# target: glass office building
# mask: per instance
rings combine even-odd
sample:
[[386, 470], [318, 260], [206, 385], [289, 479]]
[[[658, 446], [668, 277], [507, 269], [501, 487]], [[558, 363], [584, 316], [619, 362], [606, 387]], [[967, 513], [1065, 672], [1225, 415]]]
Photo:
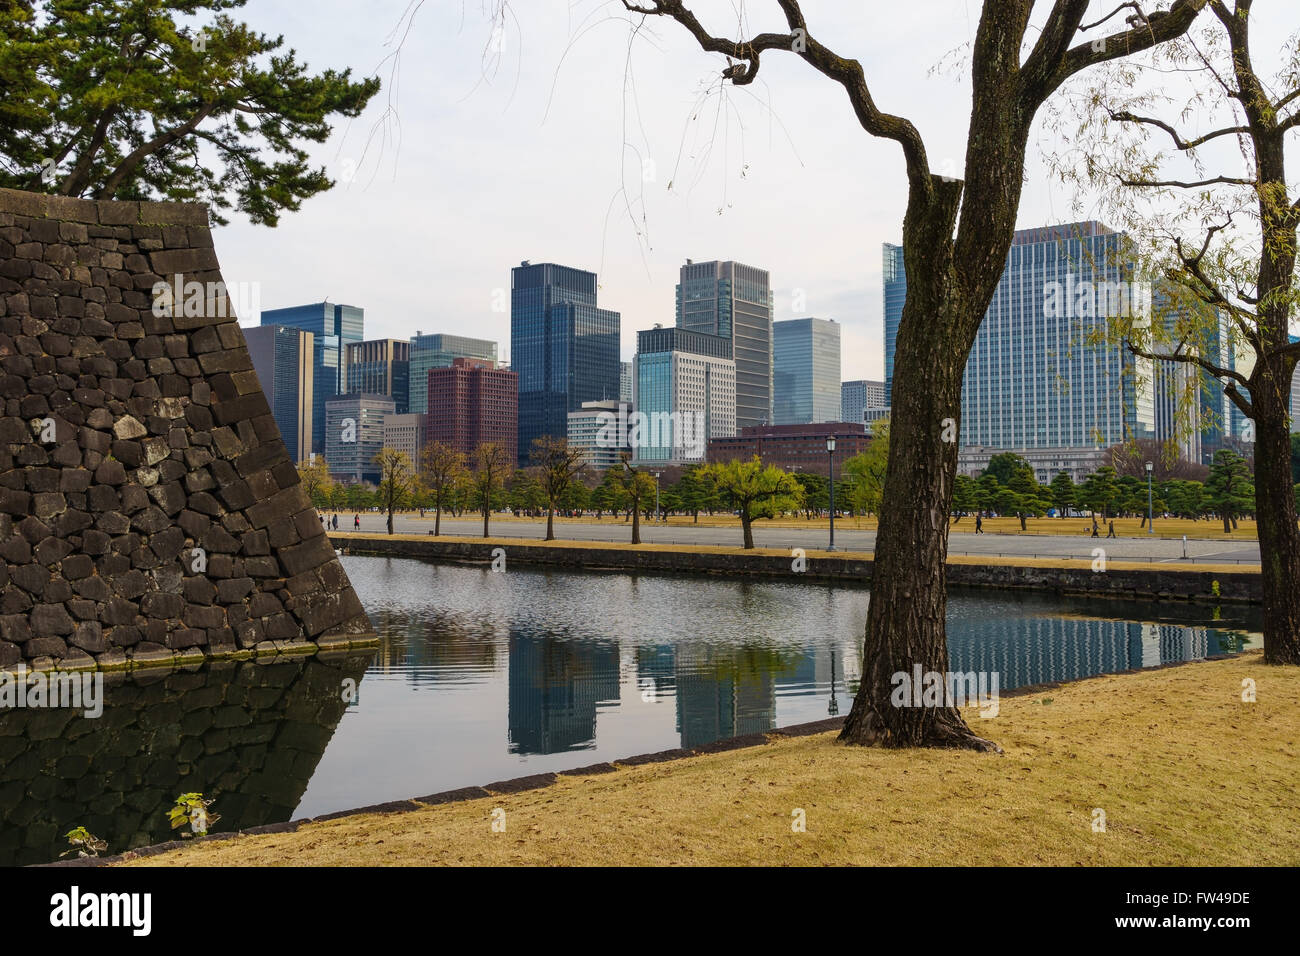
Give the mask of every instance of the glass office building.
[[330, 474], [334, 479], [347, 483], [368, 482], [376, 485], [380, 480], [380, 467], [373, 461], [384, 446], [386, 418], [395, 414], [395, 404], [390, 396], [376, 394], [358, 393], [333, 397], [326, 402], [326, 440], [324, 448]]
[[273, 325], [242, 329], [258, 380], [267, 399], [285, 445], [297, 463], [310, 459], [314, 393], [313, 376], [314, 336], [308, 331]]
[[[1092, 221], [1016, 231], [1003, 274], [969, 354], [963, 377], [959, 441], [963, 447], [1016, 451], [1034, 460], [1036, 450], [1099, 449], [1125, 440], [1155, 437], [1155, 411], [1151, 362], [1134, 357], [1124, 346], [1103, 333], [1118, 308], [1143, 308], [1150, 309], [1150, 290], [1134, 280], [1132, 265], [1122, 258], [1123, 235]], [[891, 328], [889, 267], [892, 247], [886, 246], [886, 371], [892, 377], [897, 328]], [[1054, 466], [1044, 465], [1042, 473], [1052, 472]]]
[[409, 400], [410, 344], [405, 340], [382, 339], [350, 344], [346, 347], [344, 364], [347, 378], [345, 393], [370, 393], [387, 395], [393, 398], [396, 405], [396, 414], [407, 414]]
[[495, 366], [498, 361], [498, 344], [494, 341], [440, 333], [428, 334], [417, 332], [410, 342], [409, 377], [409, 410], [413, 413], [424, 413], [428, 412], [427, 387], [429, 369], [451, 367], [455, 359], [460, 358], [486, 361]]
[[511, 309], [511, 367], [518, 375], [518, 461], [526, 464], [534, 439], [544, 436], [566, 437], [568, 412], [579, 410], [584, 402], [606, 400], [620, 395], [620, 313], [597, 307], [596, 273], [551, 263], [535, 264], [526, 261], [512, 270]]
[[698, 463], [705, 459], [709, 439], [736, 434], [736, 370], [731, 355], [731, 342], [724, 337], [678, 328], [656, 328], [638, 332], [638, 350], [634, 365], [634, 403], [640, 431], [632, 436], [634, 458], [639, 462], [664, 465]]
[[771, 423], [773, 416], [773, 300], [768, 271], [731, 261], [696, 262], [688, 260], [681, 268], [676, 294], [676, 324], [679, 328], [715, 335], [732, 341], [731, 355], [736, 367], [736, 412], [737, 428]]
[[[882, 417], [877, 413], [887, 408], [885, 400], [885, 385], [884, 381], [854, 380], [841, 383], [841, 421], [854, 422], [871, 420], [875, 417]], [[872, 419], [867, 418], [866, 411], [871, 410], [875, 413]]]
[[885, 393], [882, 406], [892, 405], [892, 389], [894, 369], [894, 357], [898, 330], [906, 297], [906, 279], [902, 246], [884, 242], [883, 247], [883, 324], [885, 344]]
[[841, 327], [832, 320], [813, 318], [800, 318], [773, 323], [774, 359], [774, 424], [797, 424], [841, 421]]
[[348, 344], [361, 342], [364, 338], [364, 309], [354, 306], [323, 302], [272, 310], [262, 310], [261, 325], [280, 325], [311, 332], [314, 338], [313, 381], [313, 413], [311, 450], [319, 454], [325, 451], [325, 408], [327, 400], [346, 391], [344, 350]]

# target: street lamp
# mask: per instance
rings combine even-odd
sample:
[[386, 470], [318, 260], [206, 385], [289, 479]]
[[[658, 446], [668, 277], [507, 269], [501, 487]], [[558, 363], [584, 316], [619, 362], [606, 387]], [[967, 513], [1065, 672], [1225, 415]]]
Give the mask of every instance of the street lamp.
[[829, 526], [829, 544], [828, 551], [834, 551], [834, 519], [835, 515], [834, 492], [834, 461], [833, 456], [836, 445], [836, 437], [832, 434], [826, 437], [826, 448], [828, 453], [829, 469], [829, 485], [830, 489], [829, 508], [830, 521]]
[[1153, 511], [1152, 484], [1153, 462], [1147, 461], [1145, 465], [1148, 487], [1148, 511], [1147, 522], [1149, 535], [1153, 535]]
[[660, 488], [659, 484], [661, 473], [660, 471], [653, 472], [656, 482], [656, 491], [655, 512], [657, 520], [661, 518], [660, 509]]

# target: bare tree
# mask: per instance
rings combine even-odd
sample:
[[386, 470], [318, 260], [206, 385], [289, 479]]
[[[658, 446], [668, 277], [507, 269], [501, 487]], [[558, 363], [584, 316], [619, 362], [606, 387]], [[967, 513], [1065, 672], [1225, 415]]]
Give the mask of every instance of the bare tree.
[[473, 486], [479, 502], [483, 519], [483, 538], [489, 537], [489, 524], [493, 494], [503, 483], [513, 464], [504, 446], [498, 443], [488, 442], [479, 445], [475, 450], [474, 461]]
[[[1300, 356], [1300, 342], [1291, 342], [1288, 328], [1297, 305], [1296, 268], [1300, 191], [1287, 185], [1286, 141], [1300, 126], [1300, 45], [1294, 35], [1285, 41], [1279, 76], [1264, 78], [1254, 65], [1250, 32], [1252, 0], [1210, 0], [1206, 29], [1163, 48], [1159, 89], [1148, 92], [1129, 64], [1083, 92], [1078, 100], [1082, 132], [1113, 141], [1095, 162], [1074, 169], [1074, 180], [1101, 190], [1103, 201], [1136, 235], [1143, 266], [1162, 278], [1156, 317], [1120, 317], [1115, 330], [1134, 354], [1156, 362], [1181, 363], [1222, 381], [1225, 394], [1247, 419], [1247, 443], [1229, 437], [1224, 444], [1252, 457], [1262, 580], [1264, 656], [1268, 663], [1300, 665], [1300, 535], [1291, 467], [1290, 383]], [[1172, 76], [1191, 85], [1185, 104], [1176, 103]], [[1252, 357], [1246, 368], [1231, 361], [1233, 352]]]
[[380, 468], [380, 481], [377, 489], [380, 502], [387, 512], [387, 533], [391, 535], [394, 531], [394, 512], [405, 504], [414, 486], [414, 476], [409, 458], [405, 452], [390, 448], [383, 448], [374, 456], [373, 463]]
[[566, 438], [543, 436], [533, 441], [530, 459], [538, 468], [540, 485], [547, 500], [547, 523], [545, 540], [550, 541], [555, 539], [553, 522], [556, 503], [580, 478], [586, 466], [584, 449], [570, 447]]
[[[1034, 0], [985, 0], [970, 53], [973, 100], [966, 148], [964, 181], [933, 174], [924, 141], [912, 121], [879, 108], [860, 61], [837, 54], [812, 33], [798, 0], [776, 0], [788, 29], [745, 37], [726, 37], [709, 32], [682, 0], [622, 0], [630, 13], [670, 19], [685, 29], [703, 50], [727, 58], [721, 77], [738, 86], [754, 83], [766, 53], [793, 53], [844, 90], [857, 121], [868, 134], [897, 142], [903, 154], [909, 187], [903, 234], [907, 295], [897, 336], [892, 394], [891, 441], [872, 576], [862, 680], [840, 739], [848, 742], [896, 747], [925, 746], [1000, 749], [971, 731], [956, 706], [896, 707], [889, 702], [896, 672], [947, 672], [945, 563], [949, 514], [957, 459], [961, 385], [966, 359], [1007, 260], [1024, 181], [1026, 143], [1038, 109], [1065, 81], [1087, 67], [1138, 52], [1185, 33], [1207, 0], [1174, 0], [1170, 9], [1145, 13], [1139, 3], [1126, 3], [1097, 21], [1085, 24], [1090, 0], [1054, 0], [1033, 38], [1030, 31]], [[1129, 26], [1085, 40], [1083, 36], [1131, 7]]]
[[440, 535], [440, 521], [442, 508], [450, 499], [456, 484], [466, 474], [466, 456], [450, 446], [440, 442], [430, 442], [421, 453], [422, 475], [433, 496], [435, 511], [435, 537]]

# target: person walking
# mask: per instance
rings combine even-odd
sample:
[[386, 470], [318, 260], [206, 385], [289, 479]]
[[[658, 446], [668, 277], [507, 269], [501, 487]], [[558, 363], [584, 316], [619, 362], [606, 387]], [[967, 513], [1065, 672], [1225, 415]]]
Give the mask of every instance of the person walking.
[[339, 522], [337, 512], [332, 517], [332, 530], [338, 530]]
[[982, 519], [981, 515], [977, 512], [975, 523], [975, 534], [982, 534]]
[[1108, 527], [1108, 533], [1107, 538], [1116, 538], [1114, 526], [1114, 521], [1110, 519]]
[[359, 514], [354, 514], [354, 530], [359, 531], [360, 525]]
[[1099, 528], [1097, 520], [1095, 514], [1092, 519], [1092, 528], [1091, 537], [1095, 538], [1099, 537]]

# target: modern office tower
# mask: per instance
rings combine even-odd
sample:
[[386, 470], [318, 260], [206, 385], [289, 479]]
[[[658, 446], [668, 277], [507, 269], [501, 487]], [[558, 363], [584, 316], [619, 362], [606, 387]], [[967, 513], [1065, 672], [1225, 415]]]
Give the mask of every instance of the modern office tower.
[[885, 392], [882, 406], [892, 405], [892, 390], [894, 370], [894, 359], [898, 330], [906, 297], [906, 277], [902, 245], [883, 243], [883, 325], [885, 345]]
[[600, 471], [619, 466], [622, 454], [632, 452], [628, 440], [628, 419], [632, 402], [612, 401], [587, 402], [577, 411], [569, 412], [567, 416], [567, 435], [569, 447], [583, 450], [585, 463], [591, 468]]
[[329, 398], [326, 403], [325, 428], [325, 455], [331, 476], [340, 481], [348, 483], [370, 482], [377, 483], [380, 479], [380, 468], [374, 462], [374, 458], [384, 447], [385, 418], [395, 414], [395, 403], [391, 397], [379, 394], [355, 393]]
[[436, 442], [448, 445], [465, 454], [471, 463], [476, 449], [482, 443], [498, 443], [504, 447], [511, 461], [517, 461], [518, 377], [515, 372], [498, 368], [493, 361], [457, 357], [449, 367], [433, 368], [427, 372], [428, 411], [425, 421], [425, 444]]
[[680, 280], [676, 290], [676, 326], [683, 329], [715, 335], [731, 340], [736, 372], [736, 427], [770, 424], [773, 419], [773, 346], [772, 339], [773, 303], [769, 272], [732, 261], [695, 262], [689, 259], [680, 271]]
[[620, 362], [620, 380], [619, 401], [624, 403], [630, 405], [632, 401], [632, 362]]
[[420, 454], [423, 448], [426, 425], [424, 415], [412, 413], [396, 413], [385, 417], [383, 447], [404, 452], [414, 469], [418, 470], [420, 466]]
[[364, 309], [354, 306], [323, 302], [272, 310], [262, 310], [261, 325], [282, 325], [310, 332], [314, 335], [312, 452], [321, 453], [325, 447], [325, 408], [327, 399], [346, 392], [346, 379], [344, 371], [344, 349], [348, 344], [363, 341]]
[[833, 320], [814, 318], [797, 318], [773, 323], [774, 359], [773, 371], [774, 393], [774, 424], [795, 424], [842, 421], [841, 408], [841, 327]]
[[867, 420], [865, 413], [867, 409], [878, 410], [888, 408], [885, 398], [885, 385], [884, 381], [855, 380], [843, 382], [841, 388], [841, 420], [848, 422]]
[[507, 679], [508, 715], [508, 751], [513, 754], [551, 754], [593, 747], [599, 713], [604, 709], [617, 706], [620, 698], [620, 655], [617, 643], [562, 641], [544, 633], [533, 634], [521, 630], [509, 635]]
[[427, 374], [429, 369], [449, 367], [455, 358], [471, 358], [490, 362], [495, 366], [498, 360], [498, 344], [493, 341], [440, 333], [427, 334], [419, 331], [410, 341], [409, 388], [409, 411], [413, 413], [427, 413]]
[[406, 340], [378, 339], [349, 344], [345, 347], [344, 364], [346, 371], [346, 386], [343, 393], [367, 393], [388, 395], [394, 399], [398, 414], [407, 414], [409, 406], [409, 364], [410, 344]]
[[533, 440], [544, 435], [563, 437], [567, 434], [567, 413], [579, 409], [583, 402], [611, 399], [620, 393], [620, 313], [597, 308], [597, 278], [594, 273], [551, 263], [533, 264], [526, 261], [512, 270], [511, 313], [511, 368], [518, 376], [518, 432], [517, 451], [520, 463], [526, 463]]
[[730, 341], [721, 336], [679, 328], [656, 328], [638, 332], [638, 349], [634, 366], [634, 402], [636, 413], [629, 439], [637, 462], [667, 465], [703, 462], [710, 438], [735, 435], [737, 374]]
[[298, 329], [271, 325], [243, 329], [256, 374], [268, 401], [284, 442], [297, 463], [307, 461], [312, 454], [314, 338], [312, 333]]
[[[1122, 260], [1124, 235], [1092, 221], [1016, 231], [1000, 283], [982, 322], [965, 367], [961, 402], [959, 467], [973, 466], [1000, 451], [1013, 451], [1029, 460], [1040, 480], [1050, 480], [1058, 471], [1087, 466], [1084, 455], [1126, 440], [1155, 437], [1155, 412], [1151, 362], [1133, 356], [1113, 335], [1102, 335], [1118, 314], [1151, 314], [1151, 287], [1134, 279], [1132, 265]], [[887, 315], [886, 370], [893, 368]]]

